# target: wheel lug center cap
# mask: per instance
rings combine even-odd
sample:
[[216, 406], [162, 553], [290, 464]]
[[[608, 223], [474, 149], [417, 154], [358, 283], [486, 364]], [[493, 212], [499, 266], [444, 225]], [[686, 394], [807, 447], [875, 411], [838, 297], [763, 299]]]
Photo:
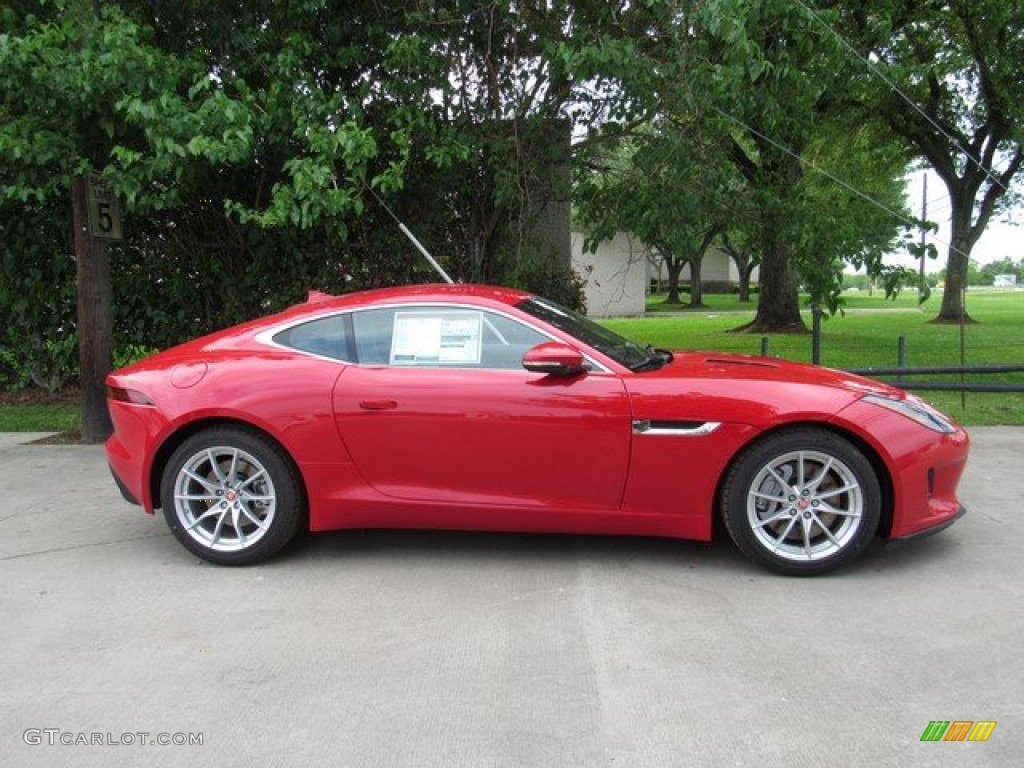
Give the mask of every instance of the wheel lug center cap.
[[238, 497], [237, 491], [233, 490], [227, 490], [224, 494], [224, 498], [229, 502], [235, 502]]
[[800, 510], [806, 510], [810, 507], [810, 503], [806, 498], [802, 498], [797, 501], [797, 505]]

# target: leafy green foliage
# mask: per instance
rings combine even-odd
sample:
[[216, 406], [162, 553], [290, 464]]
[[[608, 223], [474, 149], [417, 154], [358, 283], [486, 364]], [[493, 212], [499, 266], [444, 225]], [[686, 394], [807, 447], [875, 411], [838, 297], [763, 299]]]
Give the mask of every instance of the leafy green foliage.
[[[67, 209], [71, 179], [91, 171], [104, 176], [124, 200], [126, 241], [112, 247], [116, 348], [164, 345], [302, 300], [309, 287], [337, 291], [436, 279], [370, 191], [377, 193], [458, 279], [516, 284], [578, 305], [581, 285], [553, 256], [542, 234], [549, 210], [570, 204], [570, 166], [576, 162], [578, 206], [592, 241], [626, 227], [669, 258], [698, 270], [708, 231], [723, 231], [723, 243], [744, 266], [762, 260], [761, 320], [770, 325], [800, 320], [795, 291], [801, 279], [821, 306], [839, 308], [838, 264], [845, 259], [883, 274], [882, 252], [900, 239], [899, 225], [816, 172], [823, 166], [900, 214], [898, 170], [905, 157], [866, 119], [879, 89], [856, 59], [802, 4], [784, 0], [655, 0], [641, 3], [435, 2], [352, 0], [342, 8], [323, 0], [282, 3], [206, 0], [102, 2], [72, 1], [0, 0], [0, 217], [2, 346], [8, 378], [54, 384], [74, 374], [73, 266]], [[933, 4], [878, 3], [810, 5], [822, 18], [878, 57], [917, 99], [927, 99], [936, 73], [938, 120], [965, 135], [995, 115], [1019, 137], [1020, 69], [992, 45], [1016, 52], [1021, 42], [998, 29], [1019, 30], [1020, 3], [950, 3], [952, 22]], [[990, 159], [1008, 159], [1005, 140]]]
[[54, 204], [9, 205], [0, 217], [0, 335], [0, 386], [17, 389], [32, 385], [54, 391], [76, 374], [78, 364], [74, 316], [74, 263], [71, 258], [70, 230]]
[[[951, 235], [947, 253], [947, 276], [939, 318], [953, 321], [963, 316], [962, 289], [966, 283], [971, 251], [993, 217], [1019, 199], [1012, 186], [1024, 165], [1024, 14], [1024, 4], [1016, 0], [954, 0], [942, 3], [895, 3], [888, 0], [863, 3], [860, 13], [848, 14], [844, 28], [863, 56], [872, 56], [874, 71], [864, 67], [859, 78], [874, 85], [863, 89], [863, 102], [915, 151], [923, 156], [945, 184], [951, 204]], [[835, 14], [822, 14], [827, 21]]]
[[639, 238], [649, 251], [667, 265], [669, 278], [669, 296], [665, 303], [678, 303], [680, 270], [687, 264], [691, 270], [691, 304], [701, 304], [699, 269], [704, 255], [714, 238], [735, 217], [734, 194], [741, 183], [720, 147], [701, 133], [699, 125], [682, 127], [660, 120], [611, 146], [601, 143], [586, 151], [575, 186], [575, 198], [579, 218], [586, 231], [585, 247], [594, 251], [600, 242], [612, 239], [619, 231], [626, 231]]
[[[375, 2], [352, 2], [338, 15], [326, 1], [282, 4], [210, 2], [100, 4], [99, 18], [90, 2], [0, 3], [4, 32], [0, 36], [0, 222], [15, 221], [45, 208], [55, 227], [21, 234], [5, 228], [4, 294], [24, 298], [3, 308], [11, 337], [23, 341], [24, 349], [3, 345], [11, 360], [40, 359], [38, 377], [45, 378], [45, 356], [61, 359], [74, 332], [73, 303], [56, 301], [52, 317], [40, 311], [49, 292], [72, 297], [72, 263], [55, 273], [46, 251], [71, 252], [66, 207], [72, 178], [90, 171], [102, 174], [124, 200], [127, 241], [112, 248], [118, 346], [140, 342], [163, 345], [301, 300], [310, 286], [335, 291], [436, 278], [367, 190], [374, 188], [459, 277], [563, 289], [563, 299], [579, 304], [580, 288], [564, 272], [556, 278], [531, 240], [532, 222], [545, 201], [565, 192], [546, 188], [547, 169], [564, 163], [569, 126], [557, 130], [566, 140], [549, 141], [550, 127], [571, 91], [563, 63], [576, 34], [591, 35], [590, 26], [575, 27], [566, 8], [495, 6], [482, 26], [479, 12], [454, 3], [426, 7], [411, 3], [385, 15]], [[26, 381], [27, 361], [14, 376]], [[535, 74], [536, 88], [521, 85]]]
[[802, 328], [796, 292], [801, 281], [811, 292], [813, 302], [831, 312], [839, 311], [842, 266], [848, 262], [865, 268], [894, 288], [906, 277], [901, 270], [885, 266], [883, 256], [898, 244], [900, 232], [912, 221], [903, 206], [903, 174], [910, 155], [855, 106], [861, 84], [850, 76], [856, 65], [834, 39], [822, 42], [813, 21], [798, 4], [781, 0], [711, 0], [659, 18], [662, 49], [648, 53], [649, 79], [637, 86], [635, 100], [642, 101], [647, 89], [659, 95], [650, 105], [655, 115], [642, 130], [624, 134], [618, 124], [609, 125], [598, 148], [587, 155], [577, 181], [577, 203], [591, 246], [622, 228], [631, 231], [666, 262], [673, 285], [683, 264], [689, 263], [699, 285], [699, 268], [708, 233], [721, 235], [721, 244], [745, 274], [760, 262], [762, 287], [755, 329]]
[[113, 365], [115, 369], [122, 368], [142, 360], [161, 351], [157, 348], [139, 344], [128, 344], [115, 352]]
[[885, 256], [899, 249], [916, 250], [916, 221], [906, 208], [904, 175], [909, 159], [904, 149], [876, 122], [869, 121], [848, 125], [848, 115], [837, 115], [823, 121], [803, 156], [812, 167], [829, 169], [829, 177], [815, 172], [806, 174], [801, 181], [798, 215], [803, 219], [800, 270], [804, 285], [811, 295], [810, 300], [833, 314], [842, 309], [842, 273], [846, 263], [863, 270], [882, 286], [887, 296], [893, 296], [906, 284], [915, 282], [917, 274], [913, 270], [885, 263]]
[[1024, 285], [1024, 256], [1015, 262], [1008, 256], [999, 260], [982, 265], [978, 270], [981, 274], [986, 276], [987, 283], [981, 283], [990, 285], [994, 282], [996, 275], [1012, 275], [1016, 277], [1018, 284]]

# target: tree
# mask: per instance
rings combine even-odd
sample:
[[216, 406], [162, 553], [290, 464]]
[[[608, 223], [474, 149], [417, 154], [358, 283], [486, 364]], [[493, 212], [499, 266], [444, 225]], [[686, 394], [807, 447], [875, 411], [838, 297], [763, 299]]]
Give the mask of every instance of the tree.
[[[858, 64], [835, 38], [822, 39], [816, 18], [792, 0], [707, 0], [688, 13], [674, 16], [673, 43], [691, 50], [682, 72], [672, 69], [673, 81], [663, 83], [667, 111], [674, 116], [699, 116], [709, 132], [723, 136], [729, 157], [746, 184], [750, 210], [755, 211], [756, 223], [745, 223], [747, 238], [760, 260], [760, 289], [755, 319], [744, 329], [755, 332], [806, 331], [800, 315], [797, 288], [803, 280], [826, 308], [834, 308], [842, 275], [836, 258], [865, 259], [870, 268], [881, 267], [878, 248], [836, 247], [836, 200], [856, 212], [859, 222], [843, 220], [848, 235], [869, 237], [869, 230], [883, 223], [882, 241], [892, 243], [901, 225], [900, 216], [866, 216], [856, 199], [863, 191], [840, 181], [844, 172], [863, 162], [840, 151], [821, 161], [821, 147], [830, 141], [847, 151], [871, 152], [863, 143], [849, 143], [850, 131], [866, 119], [858, 100], [861, 84], [851, 77]], [[901, 188], [893, 174], [884, 175], [890, 192]], [[836, 188], [829, 203], [822, 191], [824, 184]]]
[[797, 243], [810, 244], [800, 232], [804, 222], [796, 213], [801, 206], [796, 193], [806, 172], [801, 157], [812, 139], [819, 119], [836, 103], [843, 84], [844, 68], [839, 65], [834, 46], [821, 46], [809, 35], [809, 22], [797, 6], [783, 0], [710, 0], [694, 15], [694, 26], [707, 66], [695, 73], [699, 82], [692, 82], [688, 103], [697, 105], [727, 138], [729, 156], [749, 186], [758, 215], [758, 247], [761, 259], [758, 304], [754, 320], [745, 329], [754, 332], [806, 332], [798, 303], [799, 261], [813, 249], [797, 249]]
[[[8, 3], [0, 7], [6, 34], [0, 35], [1, 105], [0, 141], [0, 207], [8, 210], [74, 200], [78, 262], [78, 323], [66, 332], [78, 331], [82, 376], [82, 429], [85, 440], [102, 440], [110, 430], [103, 383], [111, 364], [113, 312], [108, 250], [83, 238], [82, 191], [87, 174], [101, 175], [124, 199], [128, 215], [178, 210], [197, 198], [209, 198], [209, 185], [219, 172], [236, 173], [248, 160], [246, 196], [221, 201], [241, 219], [270, 227], [283, 222], [300, 229], [319, 212], [343, 227], [344, 218], [357, 216], [368, 159], [378, 153], [372, 137], [355, 120], [317, 123], [328, 106], [302, 89], [310, 70], [300, 72], [302, 40], [289, 39], [269, 65], [263, 61], [263, 89], [256, 91], [238, 75], [229, 56], [213, 56], [213, 39], [228, 36], [234, 4], [224, 4], [212, 25], [186, 22], [175, 28], [175, 13], [161, 11], [150, 26], [138, 20], [153, 8], [69, 1], [44, 5]], [[330, 156], [330, 165], [311, 163], [304, 150], [312, 155]], [[293, 183], [286, 187], [278, 183], [283, 168]], [[262, 198], [264, 181], [272, 192]]]
[[983, 265], [980, 269], [981, 272], [991, 276], [991, 281], [994, 282], [995, 275], [1014, 275], [1019, 283], [1024, 282], [1024, 257], [1015, 263], [1008, 255], [999, 260]]
[[668, 304], [679, 304], [680, 275], [685, 265], [690, 267], [690, 307], [703, 306], [701, 268], [704, 255], [724, 225], [729, 209], [727, 177], [731, 170], [717, 145], [701, 134], [699, 124], [686, 127], [660, 121], [624, 138], [610, 150], [600, 144], [585, 155], [579, 166], [574, 194], [579, 217], [586, 231], [585, 247], [593, 249], [602, 241], [611, 239], [620, 231], [630, 232], [663, 262], [668, 272]]
[[[732, 174], [726, 196], [729, 203], [729, 212], [719, 238], [721, 247], [731, 260], [736, 268], [738, 277], [738, 298], [741, 303], [750, 302], [750, 284], [753, 272], [761, 264], [759, 217], [753, 190], [739, 174]], [[732, 139], [728, 138], [725, 145], [727, 149], [731, 146]]]
[[[330, 224], [338, 241], [358, 244], [360, 253], [412, 252], [386, 235], [397, 231], [369, 191], [376, 193], [429, 244], [436, 245], [446, 269], [458, 278], [502, 282], [546, 280], [548, 289], [570, 286], [563, 271], [549, 276], [535, 238], [535, 224], [549, 202], [562, 203], [569, 193], [558, 169], [567, 164], [571, 122], [585, 122], [608, 99], [588, 88], [592, 79], [630, 59], [621, 29], [635, 12], [620, 14], [602, 2], [564, 4], [500, 2], [478, 7], [458, 2], [393, 4], [389, 9], [369, 0], [349, 3], [340, 17], [322, 0], [297, 4], [220, 4], [176, 3], [172, 9], [139, 7], [166, 46], [197, 38], [206, 45], [212, 77], [200, 90], [225, 93], [253, 131], [256, 180], [251, 195], [227, 201], [228, 210], [244, 224], [309, 229]], [[359, 279], [408, 280], [412, 265], [371, 264], [368, 258], [353, 271]], [[181, 111], [173, 103], [164, 116], [173, 125]]]
[[851, 113], [835, 114], [821, 120], [817, 131], [804, 153], [805, 160], [812, 168], [827, 169], [828, 176], [821, 172], [808, 173], [801, 181], [798, 198], [804, 210], [797, 212], [803, 222], [802, 234], [813, 247], [800, 262], [801, 276], [811, 302], [833, 314], [841, 308], [842, 274], [846, 264], [865, 270], [870, 277], [881, 282], [888, 296], [895, 295], [905, 283], [914, 281], [914, 271], [884, 263], [888, 254], [911, 246], [916, 222], [906, 207], [906, 171], [911, 158], [905, 147], [880, 123], [867, 117], [861, 120], [850, 120]]
[[18, 388], [31, 385], [51, 391], [59, 390], [77, 371], [77, 336], [75, 330], [75, 265], [72, 259], [71, 231], [67, 224], [67, 208], [65, 200], [41, 205], [36, 203], [0, 206], [0, 368], [6, 369], [0, 379], [0, 387]]
[[760, 263], [759, 256], [753, 250], [751, 242], [745, 235], [741, 229], [732, 228], [724, 230], [721, 234], [722, 247], [733, 262], [737, 270], [738, 276], [738, 300], [742, 303], [750, 302], [750, 283], [753, 271]]
[[[77, 321], [62, 328], [66, 338], [78, 337], [81, 366], [83, 438], [101, 441], [110, 431], [103, 384], [111, 365], [114, 311], [109, 250], [84, 232], [85, 177], [99, 173], [125, 200], [127, 213], [163, 218], [166, 211], [197, 209], [196, 198], [212, 202], [223, 178], [244, 175], [246, 183], [215, 199], [230, 214], [242, 241], [256, 228], [308, 229], [324, 221], [331, 236], [347, 235], [346, 224], [361, 215], [366, 184], [399, 186], [414, 122], [407, 121], [416, 104], [388, 111], [372, 131], [353, 105], [368, 88], [358, 86], [368, 68], [358, 57], [389, 44], [382, 19], [348, 46], [339, 46], [339, 28], [325, 23], [326, 6], [316, 3], [278, 11], [273, 23], [258, 11], [239, 11], [235, 3], [203, 3], [203, 13], [194, 13], [196, 2], [158, 8], [150, 3], [114, 4], [71, 0], [49, 4], [14, 2], [0, 4], [4, 33], [0, 38], [0, 115], [0, 209], [18, 212], [73, 200], [79, 288]], [[334, 42], [333, 56], [311, 61], [314, 37], [327, 49]], [[167, 231], [179, 238], [190, 215], [183, 212]], [[221, 263], [207, 251], [206, 275], [221, 273]], [[255, 294], [248, 303], [250, 311], [267, 308]], [[376, 66], [386, 66], [384, 55], [372, 59]], [[236, 274], [222, 286], [243, 283]], [[129, 243], [136, 253], [155, 252]], [[373, 159], [381, 163], [373, 172], [367, 169]]]
[[[990, 221], [1016, 197], [1010, 192], [1024, 160], [1024, 5], [1016, 0], [946, 0], [942, 2], [893, 2], [888, 0], [866, 3], [849, 17], [859, 48], [875, 62], [864, 74], [874, 85], [870, 102], [892, 129], [927, 160], [946, 186], [950, 202], [952, 231], [947, 256], [947, 274], [938, 321], [955, 322], [968, 315], [962, 301], [972, 249]], [[825, 23], [835, 20], [835, 13], [823, 11], [820, 17]]]
[[[834, 39], [823, 46], [813, 17], [788, 0], [711, 0], [693, 7], [673, 3], [674, 11], [658, 18], [663, 49], [646, 52], [650, 79], [638, 81], [657, 94], [653, 117], [643, 134], [627, 136], [625, 153], [597, 181], [586, 167], [577, 189], [592, 235], [611, 236], [616, 225], [632, 232], [659, 254], [666, 254], [671, 284], [685, 263], [697, 266], [709, 239], [720, 231], [743, 276], [760, 262], [760, 289], [756, 316], [746, 330], [806, 332], [800, 313], [797, 285], [806, 284], [816, 304], [832, 312], [838, 310], [843, 260], [882, 274], [895, 286], [899, 270], [885, 269], [881, 256], [898, 242], [899, 230], [912, 221], [902, 205], [902, 177], [909, 157], [857, 103], [859, 83], [848, 78], [856, 64]], [[687, 234], [676, 244], [668, 242], [668, 233]]]
[[9, 32], [0, 37], [0, 70], [5, 74], [0, 86], [3, 120], [0, 124], [0, 155], [6, 167], [0, 173], [0, 206], [13, 207], [49, 206], [55, 198], [74, 199], [75, 240], [77, 257], [77, 324], [82, 384], [82, 430], [84, 439], [94, 441], [104, 439], [111, 429], [106, 407], [104, 379], [111, 366], [112, 332], [112, 307], [107, 248], [89, 237], [84, 228], [86, 175], [110, 162], [112, 146], [137, 138], [116, 119], [117, 106], [126, 94], [137, 94], [141, 101], [179, 86], [184, 73], [180, 64], [147, 44], [139, 27], [114, 8], [105, 9], [101, 19], [93, 3], [70, 2], [32, 9], [37, 13], [25, 13], [20, 3], [0, 5], [0, 16]]

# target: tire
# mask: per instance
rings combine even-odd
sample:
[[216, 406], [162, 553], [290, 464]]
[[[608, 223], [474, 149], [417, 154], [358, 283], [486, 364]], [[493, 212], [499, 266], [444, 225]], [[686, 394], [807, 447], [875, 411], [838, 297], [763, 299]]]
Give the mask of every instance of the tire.
[[210, 562], [221, 565], [247, 565], [259, 562], [276, 553], [296, 536], [306, 520], [304, 493], [298, 474], [289, 458], [279, 446], [258, 432], [242, 428], [216, 427], [192, 435], [177, 448], [166, 465], [161, 481], [161, 499], [164, 515], [171, 532], [189, 551]]
[[878, 527], [881, 509], [881, 493], [878, 477], [871, 463], [853, 443], [824, 429], [802, 428], [770, 435], [743, 450], [729, 470], [722, 492], [722, 513], [729, 534], [742, 553], [752, 561], [780, 574], [800, 576], [818, 575], [834, 570], [856, 559], [870, 543]]

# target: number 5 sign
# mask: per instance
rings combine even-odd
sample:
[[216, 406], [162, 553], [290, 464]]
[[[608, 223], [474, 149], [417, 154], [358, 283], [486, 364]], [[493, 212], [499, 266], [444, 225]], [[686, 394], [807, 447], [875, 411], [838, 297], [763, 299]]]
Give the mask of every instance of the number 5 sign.
[[90, 235], [94, 238], [119, 241], [123, 239], [120, 204], [117, 197], [104, 180], [94, 174], [89, 176], [87, 203]]

